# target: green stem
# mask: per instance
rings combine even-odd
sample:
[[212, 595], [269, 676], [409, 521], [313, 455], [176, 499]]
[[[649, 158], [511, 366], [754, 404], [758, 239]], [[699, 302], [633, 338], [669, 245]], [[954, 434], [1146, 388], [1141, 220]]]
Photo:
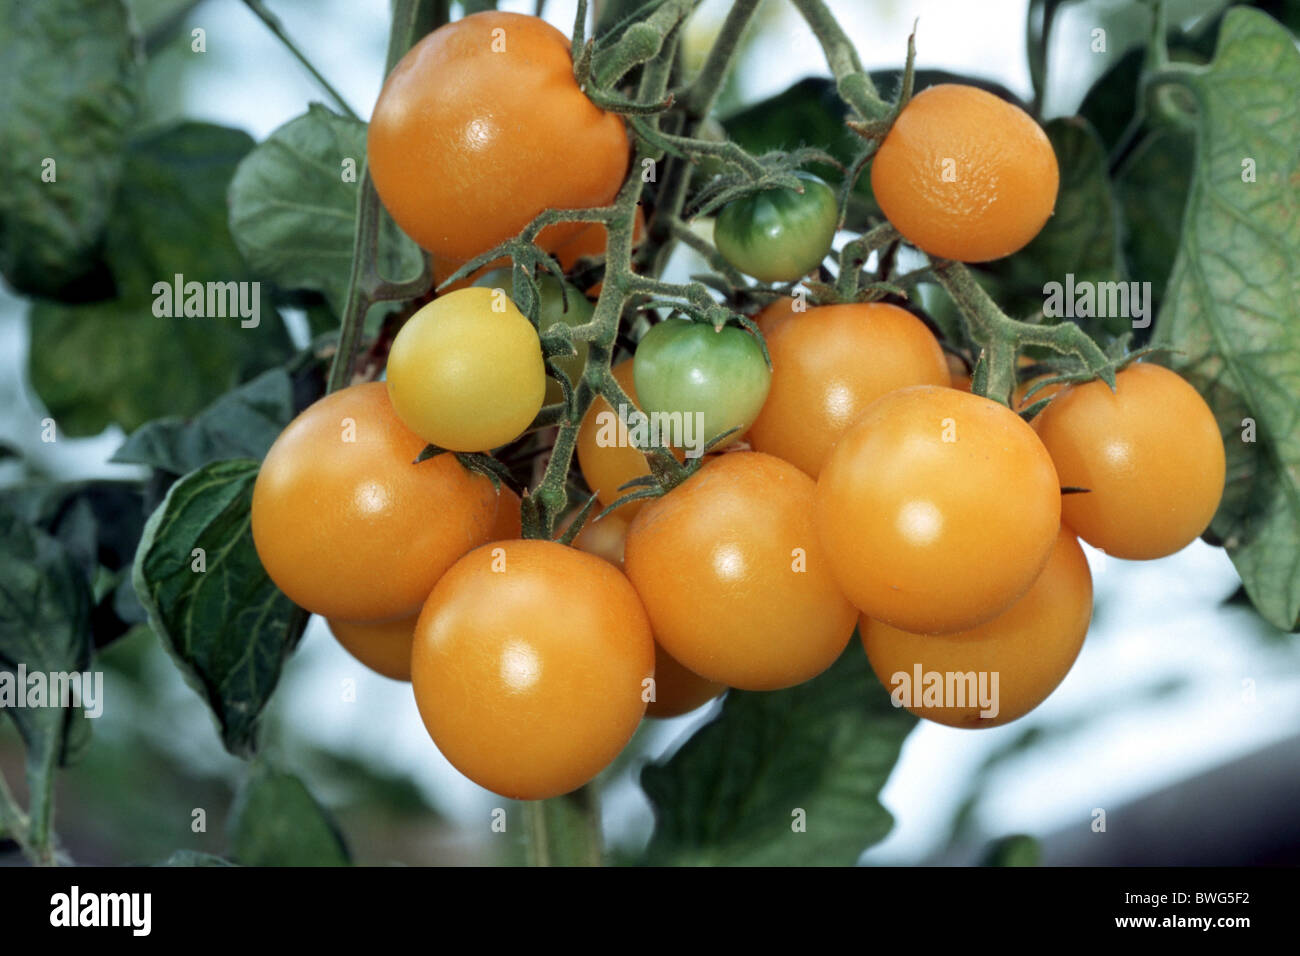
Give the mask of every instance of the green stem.
[[1007, 405], [1015, 382], [1017, 350], [1024, 345], [1043, 346], [1078, 358], [1088, 371], [1114, 387], [1114, 368], [1100, 348], [1079, 326], [1067, 322], [1053, 325], [1039, 325], [1018, 321], [1006, 316], [963, 264], [949, 260], [934, 259], [931, 266], [932, 274], [956, 304], [965, 321], [970, 338], [983, 350], [984, 370], [977, 369], [974, 391]]
[[891, 111], [891, 105], [879, 97], [869, 73], [864, 69], [853, 44], [822, 0], [792, 0], [795, 5], [821, 44], [836, 82], [839, 95], [864, 121], [882, 120]]
[[261, 0], [244, 0], [245, 5], [256, 15], [306, 69], [346, 116], [360, 123], [360, 118], [341, 95], [316, 68], [288, 35], [277, 17], [269, 11]]
[[36, 855], [29, 841], [29, 821], [12, 793], [4, 776], [0, 772], [0, 831], [18, 843], [24, 854], [34, 861]]
[[524, 812], [528, 835], [527, 846], [529, 864], [536, 866], [602, 866], [604, 861], [598, 795], [594, 785], [590, 784], [569, 794], [541, 801], [531, 801]]

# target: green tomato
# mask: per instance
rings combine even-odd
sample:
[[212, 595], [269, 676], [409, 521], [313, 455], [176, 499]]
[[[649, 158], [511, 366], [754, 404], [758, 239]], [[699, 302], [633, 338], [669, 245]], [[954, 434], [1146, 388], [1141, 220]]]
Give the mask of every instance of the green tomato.
[[[552, 275], [544, 273], [537, 278], [539, 293], [539, 330], [543, 332], [556, 323], [563, 322], [573, 328], [591, 321], [595, 306], [578, 290], [567, 282], [563, 284]], [[575, 342], [576, 355], [560, 357], [554, 361], [566, 375], [572, 385], [576, 385], [584, 371], [589, 345], [585, 342]], [[480, 287], [503, 289], [517, 305], [518, 301], [514, 295], [512, 267], [493, 269], [479, 277], [473, 284]], [[562, 386], [549, 374], [546, 380], [545, 404], [555, 404], [563, 399]]]
[[640, 405], [646, 413], [682, 413], [689, 417], [684, 436], [670, 435], [669, 440], [695, 457], [705, 442], [731, 429], [737, 429], [723, 445], [740, 438], [758, 416], [769, 390], [771, 375], [756, 337], [736, 326], [726, 326], [716, 331], [711, 325], [673, 318], [653, 326], [638, 343], [633, 364], [635, 389]]
[[800, 171], [794, 174], [804, 183], [804, 193], [781, 187], [755, 193], [727, 204], [716, 220], [714, 238], [719, 253], [735, 268], [763, 282], [788, 282], [800, 279], [816, 268], [830, 251], [838, 221], [838, 208], [835, 194], [825, 182], [811, 174]]

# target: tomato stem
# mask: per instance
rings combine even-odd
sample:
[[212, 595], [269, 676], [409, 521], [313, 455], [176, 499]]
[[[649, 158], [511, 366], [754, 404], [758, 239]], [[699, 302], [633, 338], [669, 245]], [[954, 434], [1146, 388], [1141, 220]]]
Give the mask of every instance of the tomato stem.
[[245, 4], [254, 15], [258, 17], [310, 74], [348, 118], [361, 122], [360, 118], [341, 95], [309, 60], [283, 28], [281, 21], [259, 0], [244, 0]]

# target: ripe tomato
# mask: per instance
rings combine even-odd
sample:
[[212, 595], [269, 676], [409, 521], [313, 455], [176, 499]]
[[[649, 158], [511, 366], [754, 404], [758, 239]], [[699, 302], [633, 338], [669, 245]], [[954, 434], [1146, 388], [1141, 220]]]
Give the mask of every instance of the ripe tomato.
[[520, 540], [494, 543], [470, 552], [448, 571], [431, 593], [418, 621], [412, 655], [412, 681], [419, 711], [436, 746], [455, 767], [477, 784], [512, 799], [541, 799], [566, 793], [588, 782], [614, 759], [631, 737], [644, 713], [643, 689], [653, 675], [654, 653], [649, 623], [639, 599], [623, 574], [601, 559], [555, 542]]
[[756, 338], [741, 328], [729, 325], [717, 331], [710, 325], [684, 320], [667, 320], [652, 327], [637, 344], [634, 369], [638, 398], [647, 413], [679, 414], [692, 442], [673, 434], [671, 443], [694, 452], [706, 442], [731, 429], [738, 429], [720, 448], [739, 438], [757, 417], [769, 390], [771, 374]]
[[1100, 380], [1074, 386], [1058, 394], [1033, 423], [1053, 459], [1063, 486], [1090, 489], [1063, 496], [1062, 517], [1087, 542], [1119, 558], [1151, 559], [1173, 554], [1202, 534], [1218, 508], [1225, 482], [1225, 450], [1214, 414], [1196, 390], [1176, 373], [1157, 365], [1137, 362], [1118, 373], [1115, 393]]
[[1031, 428], [1006, 407], [988, 399], [949, 388], [918, 386], [895, 391], [876, 401], [840, 440], [821, 471], [816, 494], [817, 526], [837, 580], [850, 600], [866, 615], [912, 632], [941, 633], [965, 630], [994, 617], [1027, 591], [1048, 558], [1060, 524], [1060, 492], [1051, 459]]
[[384, 622], [351, 622], [339, 620], [327, 620], [329, 629], [340, 645], [365, 666], [383, 676], [396, 680], [409, 682], [411, 678], [410, 660], [412, 643], [417, 615]]
[[920, 92], [904, 107], [873, 159], [871, 177], [873, 193], [886, 217], [908, 241], [932, 256], [971, 262], [994, 260], [1018, 251], [1037, 235], [1052, 213], [1059, 185], [1059, 168], [1050, 142], [1038, 124], [1023, 110], [981, 89], [961, 84], [940, 84]]
[[1012, 407], [1019, 411], [1023, 411], [1042, 400], [1052, 398], [1066, 387], [1065, 383], [1055, 383], [1045, 386], [1034, 393], [1032, 397], [1027, 397], [1029, 390], [1035, 386], [1039, 381], [1050, 376], [1046, 375], [1039, 375], [1018, 384], [1013, 392], [1012, 401]]
[[945, 358], [948, 364], [951, 387], [963, 391], [970, 392], [972, 388], [972, 381], [971, 372], [964, 361], [957, 356], [950, 353], [945, 353]]
[[662, 644], [655, 642], [654, 699], [647, 702], [646, 717], [665, 719], [680, 716], [691, 712], [721, 696], [727, 689], [726, 685], [703, 677], [685, 667], [663, 648]]
[[[977, 728], [997, 726], [1017, 719], [1035, 708], [1060, 684], [1078, 656], [1092, 616], [1092, 584], [1087, 562], [1073, 532], [1062, 526], [1046, 565], [1026, 594], [994, 619], [960, 633], [933, 635], [909, 633], [863, 616], [860, 623], [860, 637], [875, 673], [896, 699], [917, 715], [952, 727]], [[985, 681], [985, 704], [979, 702], [978, 684], [960, 683], [959, 675], [972, 674]], [[946, 688], [953, 679], [951, 697], [931, 682], [937, 673]]]
[[[617, 417], [606, 400], [597, 396], [585, 415], [578, 433], [576, 450], [580, 470], [587, 485], [596, 494], [601, 505], [606, 507], [626, 493], [617, 489], [627, 482], [650, 473], [650, 468], [645, 455], [629, 442], [629, 431]], [[628, 359], [614, 366], [611, 372], [637, 406], [641, 407], [635, 386], [633, 359]], [[621, 506], [616, 513], [629, 520], [642, 508], [643, 501], [634, 501]], [[680, 452], [673, 452], [678, 458], [682, 457]]]
[[[578, 290], [567, 283], [563, 284], [550, 274], [541, 274], [537, 279], [539, 290], [538, 328], [543, 332], [559, 322], [574, 327], [590, 322], [594, 312], [594, 305]], [[571, 385], [576, 387], [585, 367], [589, 343], [581, 341], [575, 343], [576, 355], [560, 357], [556, 362], [566, 375]], [[514, 302], [513, 271], [510, 267], [490, 271], [474, 281], [473, 285], [491, 289], [501, 288]], [[563, 395], [560, 385], [553, 377], [547, 376], [544, 403], [551, 404], [562, 401]]]
[[[369, 169], [380, 198], [399, 226], [424, 249], [445, 259], [463, 263], [513, 236], [545, 209], [603, 206], [613, 200], [627, 172], [629, 153], [623, 120], [594, 106], [575, 82], [568, 38], [538, 17], [491, 11], [474, 14], [439, 28], [415, 45], [398, 63], [383, 86], [369, 125], [367, 147]], [[557, 225], [542, 232], [538, 244], [550, 251], [571, 239], [585, 227], [581, 223]]]
[[[703, 678], [683, 666], [656, 641], [655, 652], [654, 699], [647, 702], [646, 716], [660, 718], [674, 717], [687, 713], [720, 696], [726, 689], [725, 685]], [[622, 569], [628, 524], [617, 511], [597, 521], [589, 522], [573, 541], [575, 547], [604, 559]]]
[[762, 410], [749, 433], [754, 449], [781, 457], [816, 478], [833, 445], [874, 400], [900, 387], [923, 384], [949, 385], [948, 363], [938, 342], [925, 324], [902, 308], [882, 303], [825, 306], [811, 309], [776, 326], [766, 339], [773, 366], [771, 389]]
[[797, 280], [814, 270], [830, 252], [839, 219], [838, 205], [835, 194], [825, 182], [810, 173], [800, 171], [795, 173], [803, 185], [803, 193], [786, 188], [767, 189], [728, 203], [717, 217], [714, 232], [715, 245], [724, 259], [737, 269], [763, 282], [789, 282]]
[[739, 451], [720, 455], [662, 498], [651, 500], [633, 520], [624, 552], [627, 574], [645, 604], [657, 639], [673, 657], [695, 674], [729, 686], [753, 690], [779, 689], [811, 679], [833, 663], [852, 634], [856, 613], [835, 584], [824, 549], [816, 536], [811, 515], [815, 483], [792, 465], [766, 454]]
[[529, 426], [542, 406], [547, 381], [538, 333], [510, 299], [485, 288], [472, 287], [442, 295], [420, 309], [402, 326], [392, 344], [387, 365], [387, 385], [394, 409], [410, 429], [430, 443], [452, 451], [485, 451], [513, 441]]
[[414, 464], [426, 442], [404, 426], [392, 409], [383, 383], [367, 383], [340, 390], [314, 403], [291, 422], [269, 450], [256, 480], [252, 502], [251, 524], [256, 550], [269, 576], [297, 605], [331, 619], [371, 621], [408, 616], [417, 612], [438, 578], [461, 555], [486, 541], [498, 506], [490, 480], [466, 471], [451, 454]]

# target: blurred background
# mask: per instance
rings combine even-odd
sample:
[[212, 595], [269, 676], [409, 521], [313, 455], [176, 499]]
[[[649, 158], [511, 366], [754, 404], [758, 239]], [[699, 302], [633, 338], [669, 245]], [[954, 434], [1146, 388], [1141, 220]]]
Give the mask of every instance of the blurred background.
[[[1081, 657], [1061, 688], [1039, 710], [1007, 727], [972, 733], [921, 723], [909, 738], [881, 799], [897, 820], [892, 834], [862, 857], [874, 864], [969, 863], [984, 860], [991, 842], [1017, 833], [1036, 836], [1044, 864], [1300, 863], [1300, 649], [1238, 598], [1239, 581], [1224, 552], [1199, 542], [1167, 560], [1138, 565], [1089, 552], [1097, 592], [1094, 623]], [[503, 800], [467, 782], [442, 759], [422, 728], [409, 687], [371, 674], [336, 645], [320, 620], [314, 618], [267, 712], [265, 740], [277, 763], [302, 775], [314, 794], [335, 813], [357, 862], [421, 864], [493, 863], [511, 859], [517, 848], [492, 833], [489, 815]], [[156, 862], [178, 849], [223, 852], [222, 822], [246, 767], [223, 750], [208, 711], [148, 630], [141, 627], [109, 647], [96, 664], [106, 671], [105, 708], [84, 761], [60, 775], [56, 822], [65, 850], [78, 864]], [[259, 140], [324, 97], [303, 69], [243, 4], [232, 0], [204, 0], [185, 13], [183, 29], [150, 60], [147, 111], [155, 124], [190, 117], [243, 129]], [[830, 1], [869, 68], [898, 68], [915, 20], [919, 65], [997, 81], [1026, 100], [1031, 92], [1024, 50], [1026, 0]], [[41, 407], [24, 380], [28, 341], [23, 302], [0, 285], [0, 440], [22, 451], [30, 469], [57, 479], [133, 476], [132, 468], [106, 463], [125, 436], [115, 427], [92, 439], [40, 442]], [[381, 85], [389, 12], [386, 0], [273, 0], [269, 5], [305, 52], [364, 118]], [[1067, 4], [1054, 27], [1045, 118], [1072, 113], [1093, 79], [1147, 36], [1149, 12], [1143, 3]], [[779, 92], [801, 77], [827, 73], [819, 46], [787, 4], [768, 1], [722, 104], [724, 113]], [[633, 851], [649, 837], [653, 817], [634, 779], [641, 764], [672, 751], [712, 710], [646, 725], [612, 772], [604, 803], [605, 836], [613, 848]], [[687, 52], [701, 59], [729, 4], [707, 0], [690, 27]], [[21, 743], [9, 722], [0, 725], [0, 768], [23, 800]], [[569, 33], [576, 4], [557, 0], [546, 5], [546, 17]], [[1205, 13], [1206, 2], [1169, 4], [1175, 23]], [[189, 30], [206, 30], [207, 53], [190, 53]], [[18, 464], [0, 459], [0, 483], [22, 478]], [[191, 832], [192, 809], [207, 810], [207, 833]], [[1092, 52], [1092, 30], [1107, 30], [1107, 52]], [[672, 267], [683, 276], [700, 268], [684, 254]], [[289, 316], [299, 344], [306, 344], [306, 320]], [[532, 12], [533, 2], [507, 2], [501, 8]], [[1105, 832], [1094, 830], [1099, 810], [1105, 813]], [[22, 862], [1, 847], [0, 862]], [[355, 680], [355, 701], [343, 692]]]

